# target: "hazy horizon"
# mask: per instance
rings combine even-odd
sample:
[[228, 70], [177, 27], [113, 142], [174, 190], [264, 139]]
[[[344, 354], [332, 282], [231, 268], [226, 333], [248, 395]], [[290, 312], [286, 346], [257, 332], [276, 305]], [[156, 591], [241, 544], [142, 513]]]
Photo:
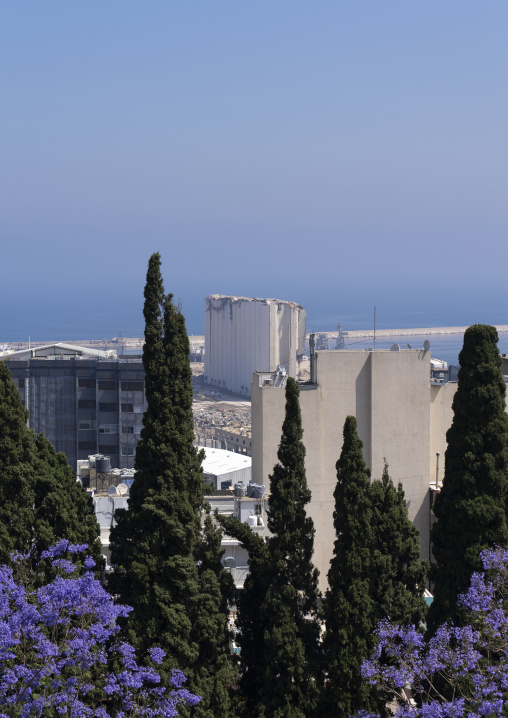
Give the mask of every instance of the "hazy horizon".
[[0, 58], [5, 71], [2, 80], [1, 189], [0, 342], [39, 331], [61, 336], [115, 326], [115, 334], [142, 330], [142, 293], [149, 254], [161, 252], [166, 289], [181, 301], [190, 333], [203, 333], [203, 298], [212, 293], [275, 297], [297, 301], [307, 308], [311, 328], [331, 329], [339, 322], [367, 326], [377, 305], [379, 327], [431, 324], [508, 323], [504, 285], [508, 206], [506, 202], [506, 83], [508, 6], [505, 2], [431, 1], [421, 5], [399, 1], [350, 3], [324, 2], [233, 3], [138, 2], [69, 4], [28, 2], [4, 4], [0, 10]]

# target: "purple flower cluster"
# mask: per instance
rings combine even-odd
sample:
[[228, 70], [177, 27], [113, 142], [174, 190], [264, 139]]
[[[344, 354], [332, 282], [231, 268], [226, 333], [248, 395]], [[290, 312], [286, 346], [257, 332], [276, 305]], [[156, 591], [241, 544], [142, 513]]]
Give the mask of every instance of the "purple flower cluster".
[[[170, 690], [160, 685], [160, 677], [153, 667], [139, 665], [132, 646], [120, 640], [118, 619], [127, 616], [131, 608], [116, 604], [90, 570], [96, 564], [88, 557], [84, 559], [85, 572], [81, 573], [72, 559], [85, 552], [88, 546], [71, 546], [67, 541], [61, 541], [44, 553], [43, 560], [49, 560], [57, 577], [34, 590], [34, 577], [27, 569], [31, 556], [15, 556], [14, 569], [0, 565], [0, 718], [42, 716], [53, 712], [71, 717], [126, 718], [137, 716], [172, 718], [178, 715], [178, 705], [194, 705], [201, 700], [182, 687], [185, 678], [180, 671], [173, 671]], [[153, 647], [149, 652], [151, 662], [160, 664], [165, 655], [161, 648]], [[109, 666], [113, 664], [120, 667], [113, 672]]]
[[398, 627], [384, 620], [377, 629], [378, 642], [376, 652], [362, 665], [362, 673], [369, 682], [392, 695], [398, 704], [397, 715], [401, 718], [478, 718], [505, 715], [508, 702], [508, 550], [496, 548], [481, 553], [485, 572], [473, 574], [469, 591], [459, 600], [468, 611], [469, 625], [459, 628], [445, 623], [427, 643], [415, 627]]

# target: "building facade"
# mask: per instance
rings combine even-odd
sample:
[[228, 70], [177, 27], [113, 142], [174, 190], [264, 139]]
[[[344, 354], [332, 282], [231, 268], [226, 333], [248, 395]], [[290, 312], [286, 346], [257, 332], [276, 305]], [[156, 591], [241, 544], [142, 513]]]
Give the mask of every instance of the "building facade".
[[146, 407], [144, 388], [144, 370], [140, 356], [118, 356], [113, 352], [99, 352], [74, 346], [59, 344], [14, 353], [1, 358], [7, 361], [14, 382], [29, 413], [29, 425], [37, 433], [42, 432], [58, 451], [64, 452], [74, 468], [78, 459], [86, 459], [89, 455], [100, 453], [110, 457], [112, 466], [128, 468], [133, 466], [136, 446], [142, 426], [143, 415]]
[[204, 377], [206, 383], [246, 396], [250, 395], [252, 375], [253, 371], [274, 371], [279, 364], [289, 376], [297, 377], [298, 363], [305, 350], [305, 330], [306, 312], [300, 304], [274, 299], [263, 299], [218, 295], [211, 295], [205, 299], [205, 346]]
[[[430, 557], [431, 487], [442, 481], [447, 431], [453, 419], [452, 402], [458, 384], [431, 379], [431, 352], [423, 350], [387, 351], [316, 351], [312, 370], [314, 382], [300, 385], [300, 401], [306, 451], [306, 472], [312, 499], [308, 509], [316, 528], [314, 561], [320, 572], [321, 585], [325, 585], [335, 538], [333, 523], [334, 498], [333, 494], [336, 483], [336, 464], [342, 448], [344, 422], [348, 415], [356, 416], [359, 435], [364, 445], [364, 457], [374, 479], [381, 478], [385, 461], [389, 464], [389, 473], [395, 484], [400, 482], [404, 488], [409, 516], [420, 532], [422, 558]], [[276, 462], [285, 408], [284, 384], [273, 374], [257, 372], [253, 375], [252, 392], [252, 473], [254, 482], [266, 484]]]

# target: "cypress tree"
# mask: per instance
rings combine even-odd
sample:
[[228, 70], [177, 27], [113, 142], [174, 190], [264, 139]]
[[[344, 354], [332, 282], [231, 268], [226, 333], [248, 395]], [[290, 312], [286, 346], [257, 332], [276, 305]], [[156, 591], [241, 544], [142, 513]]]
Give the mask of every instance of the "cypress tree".
[[326, 678], [322, 696], [321, 715], [325, 718], [332, 717], [346, 718], [360, 710], [377, 712], [379, 708], [377, 697], [373, 689], [363, 679], [360, 672], [362, 660], [368, 657], [374, 645], [373, 635], [375, 610], [374, 599], [371, 591], [373, 566], [372, 551], [374, 541], [372, 504], [370, 493], [370, 471], [366, 466], [362, 452], [363, 444], [357, 433], [356, 417], [348, 416], [344, 425], [342, 450], [337, 465], [337, 484], [334, 492], [335, 508], [333, 516], [336, 538], [328, 576], [329, 587], [326, 592], [323, 608], [325, 627], [323, 650]]
[[384, 618], [399, 625], [421, 625], [425, 619], [427, 607], [423, 597], [428, 569], [428, 562], [420, 562], [420, 549], [419, 532], [408, 517], [404, 492], [401, 483], [396, 489], [388, 473], [388, 465], [385, 463], [382, 479], [371, 482], [370, 491], [372, 514], [372, 524], [374, 544], [372, 558], [375, 570], [372, 574], [374, 579], [373, 592], [375, 615], [375, 625]]
[[11, 552], [15, 550], [25, 552], [30, 547], [33, 534], [34, 515], [35, 455], [34, 433], [27, 428], [28, 413], [23, 406], [19, 393], [11, 379], [6, 362], [0, 361], [0, 563], [7, 563]]
[[316, 708], [316, 666], [318, 635], [319, 630], [316, 618], [318, 595], [318, 572], [312, 563], [315, 530], [312, 519], [307, 516], [305, 506], [311, 501], [311, 494], [307, 484], [305, 468], [305, 455], [298, 386], [294, 379], [288, 377], [286, 387], [286, 407], [277, 463], [270, 478], [270, 495], [267, 526], [272, 534], [268, 540], [268, 552], [271, 579], [263, 606], [265, 617], [265, 664], [260, 702], [260, 716], [296, 717], [309, 715]]
[[305, 456], [298, 387], [294, 379], [288, 378], [286, 386], [286, 411], [278, 453], [279, 461], [270, 477], [268, 527], [271, 533], [266, 546], [250, 528], [232, 519], [223, 522], [229, 533], [237, 537], [249, 551], [250, 576], [246, 580], [239, 606], [243, 674], [242, 685], [245, 691], [245, 715], [263, 718], [303, 718], [312, 714], [316, 708], [317, 698], [316, 671], [319, 627], [316, 620], [318, 571], [312, 565], [314, 530], [312, 519], [306, 515], [305, 507], [312, 497], [307, 485], [304, 462]]
[[501, 370], [502, 361], [497, 348], [498, 335], [494, 327], [486, 325], [473, 325], [465, 331], [463, 348], [459, 356], [458, 386], [452, 404], [454, 415], [447, 437], [443, 485], [434, 505], [434, 513], [438, 520], [432, 531], [432, 543], [435, 562], [431, 570], [431, 577], [434, 583], [434, 600], [429, 610], [428, 625], [431, 632], [435, 631], [438, 625], [448, 619], [460, 624], [463, 618], [456, 597], [467, 590], [473, 571], [481, 570], [480, 551], [493, 545], [506, 546], [508, 542], [506, 495], [508, 484], [508, 417], [505, 410], [506, 387]]
[[257, 717], [257, 709], [262, 683], [262, 678], [265, 666], [264, 640], [263, 605], [271, 579], [271, 566], [266, 542], [246, 524], [234, 518], [226, 516], [216, 516], [228, 535], [235, 537], [248, 552], [249, 573], [246, 578], [242, 589], [236, 599], [238, 610], [236, 624], [239, 632], [235, 640], [240, 645], [240, 687], [242, 714], [248, 717]]
[[[145, 340], [143, 355], [147, 407], [135, 458], [136, 477], [129, 496], [129, 510], [116, 512], [117, 524], [111, 533], [112, 561], [119, 569], [111, 579], [111, 590], [134, 609], [128, 621], [128, 637], [141, 650], [155, 643], [168, 652], [162, 670], [166, 677], [171, 669], [178, 667], [187, 675], [190, 690], [204, 697], [192, 713], [199, 718], [210, 718], [216, 715], [230, 716], [232, 709], [227, 686], [234, 681], [234, 672], [228, 655], [225, 606], [221, 591], [220, 553], [217, 549], [217, 541], [208, 524], [203, 539], [201, 531], [201, 511], [203, 507], [204, 478], [201, 466], [202, 456], [193, 445], [192, 384], [189, 343], [182, 313], [174, 304], [171, 295], [165, 295], [160, 269], [160, 255], [156, 253], [150, 257], [144, 296]], [[214, 563], [210, 556], [214, 549], [219, 558]]]
[[420, 563], [420, 548], [418, 532], [408, 517], [402, 485], [395, 488], [389, 476], [386, 462], [381, 480], [370, 481], [371, 472], [366, 466], [362, 453], [363, 445], [358, 436], [356, 419], [349, 415], [345, 421], [343, 446], [337, 465], [337, 484], [334, 494], [335, 500], [334, 523], [337, 536], [328, 576], [329, 585], [323, 606], [325, 629], [323, 648], [326, 677], [323, 693], [321, 715], [325, 718], [339, 716], [346, 718], [362, 709], [384, 714], [387, 697], [374, 690], [361, 676], [361, 665], [374, 649], [374, 631], [380, 620], [387, 619], [400, 625], [421, 624], [425, 616], [426, 606], [423, 596], [428, 565]]

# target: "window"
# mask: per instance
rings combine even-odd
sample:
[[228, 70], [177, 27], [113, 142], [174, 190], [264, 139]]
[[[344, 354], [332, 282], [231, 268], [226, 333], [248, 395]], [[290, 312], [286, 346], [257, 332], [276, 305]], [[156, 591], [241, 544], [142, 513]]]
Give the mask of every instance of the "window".
[[92, 441], [82, 441], [78, 442], [78, 449], [84, 451], [95, 451], [96, 449], [96, 443]]
[[99, 410], [102, 412], [115, 412], [117, 408], [116, 404], [113, 402], [103, 402], [99, 403]]
[[113, 454], [116, 454], [118, 450], [116, 444], [106, 445], [108, 444], [101, 444], [99, 447], [99, 451], [103, 454], [109, 456]]
[[118, 433], [118, 426], [115, 424], [100, 424], [99, 427], [99, 433], [102, 434], [111, 434]]
[[144, 391], [144, 381], [121, 381], [121, 391]]
[[78, 409], [95, 409], [96, 407], [96, 400], [94, 399], [79, 399], [78, 402]]
[[135, 447], [126, 446], [122, 446], [121, 451], [121, 455], [124, 456], [134, 456], [135, 454]]
[[122, 433], [125, 434], [134, 434], [134, 426], [122, 426]]
[[93, 420], [80, 420], [78, 423], [78, 429], [81, 430], [95, 430], [96, 426], [96, 422]]
[[262, 508], [261, 504], [255, 504], [254, 511], [254, 515], [259, 516], [262, 514]]
[[91, 388], [91, 378], [89, 377], [79, 377], [78, 380], [78, 387], [81, 388]]
[[116, 382], [113, 380], [105, 380], [103, 379], [98, 381], [98, 389], [101, 390], [115, 390], [116, 388]]
[[134, 405], [131, 403], [122, 403], [121, 406], [121, 412], [124, 413], [133, 413], [134, 411]]
[[21, 378], [23, 379], [18, 379], [18, 386], [20, 389], [24, 389], [25, 387], [25, 379]]

